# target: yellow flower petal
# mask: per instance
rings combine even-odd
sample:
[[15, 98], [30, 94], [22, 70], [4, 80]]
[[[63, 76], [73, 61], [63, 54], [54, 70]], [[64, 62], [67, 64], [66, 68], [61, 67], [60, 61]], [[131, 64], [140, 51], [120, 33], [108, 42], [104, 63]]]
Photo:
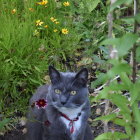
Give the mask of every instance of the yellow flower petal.
[[38, 5], [46, 5], [48, 2], [48, 0], [42, 0], [41, 2], [37, 2]]
[[45, 25], [44, 28], [48, 28], [48, 25]]
[[71, 5], [70, 4], [67, 0], [67, 2], [65, 2], [62, 4], [66, 7]]
[[37, 20], [36, 22], [36, 26], [40, 26], [45, 23], [40, 20]]
[[59, 24], [58, 20], [57, 22], [56, 20], [55, 24]]
[[57, 32], [59, 30], [55, 29], [54, 28], [54, 32]]
[[58, 20], [53, 17], [52, 17], [49, 19], [53, 22], [58, 22], [56, 21]]
[[14, 9], [10, 12], [13, 14], [17, 13], [16, 12], [16, 9]]
[[35, 10], [33, 8], [29, 8], [29, 11], [33, 12]]

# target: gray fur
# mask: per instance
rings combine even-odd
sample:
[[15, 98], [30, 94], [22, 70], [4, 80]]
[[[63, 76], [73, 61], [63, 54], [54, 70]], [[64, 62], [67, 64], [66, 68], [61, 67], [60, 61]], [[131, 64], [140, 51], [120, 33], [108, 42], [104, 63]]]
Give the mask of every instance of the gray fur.
[[[27, 131], [27, 140], [93, 140], [91, 130], [87, 122], [88, 119], [90, 114], [90, 106], [88, 96], [88, 90], [86, 86], [88, 73], [87, 75], [87, 69], [83, 69], [78, 73], [61, 73], [56, 70], [52, 67], [49, 67], [49, 72], [52, 84], [50, 85], [44, 85], [38, 88], [36, 92], [30, 100], [30, 105], [31, 105], [36, 101], [40, 99], [47, 99], [48, 103], [48, 106], [44, 109], [39, 109], [36, 107], [30, 107], [28, 115]], [[82, 121], [80, 129], [79, 129], [73, 137], [69, 130], [64, 123], [60, 117], [60, 111], [64, 108], [65, 108], [69, 110], [75, 110], [80, 107], [82, 114]], [[61, 89], [62, 92], [60, 96], [53, 92], [55, 88], [60, 89]], [[74, 95], [71, 96], [69, 92], [72, 90], [76, 90], [77, 94], [73, 96]], [[51, 124], [47, 126], [43, 124], [48, 119]], [[66, 103], [63, 106], [62, 101]]]

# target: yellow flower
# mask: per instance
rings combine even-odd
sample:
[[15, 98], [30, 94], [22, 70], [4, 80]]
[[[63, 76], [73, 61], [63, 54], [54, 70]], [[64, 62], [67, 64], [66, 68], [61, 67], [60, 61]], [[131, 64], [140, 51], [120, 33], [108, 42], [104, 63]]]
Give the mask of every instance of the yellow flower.
[[37, 2], [38, 5], [46, 5], [48, 2], [48, 0], [42, 0], [41, 2]]
[[44, 28], [48, 28], [48, 25], [45, 25]]
[[54, 32], [57, 32], [59, 30], [55, 29], [54, 28]]
[[29, 11], [33, 12], [35, 10], [33, 8], [29, 8]]
[[68, 34], [69, 31], [67, 30], [69, 29], [63, 28], [62, 31], [63, 34]]
[[40, 20], [37, 20], [36, 22], [36, 26], [40, 26], [45, 23]]
[[55, 24], [59, 24], [58, 20], [57, 22], [56, 20]]
[[58, 22], [56, 21], [58, 20], [53, 17], [52, 17], [49, 19], [53, 22]]
[[67, 0], [67, 2], [65, 2], [62, 4], [66, 7], [71, 5], [70, 4]]
[[14, 9], [10, 12], [13, 14], [17, 13], [16, 12], [16, 9]]

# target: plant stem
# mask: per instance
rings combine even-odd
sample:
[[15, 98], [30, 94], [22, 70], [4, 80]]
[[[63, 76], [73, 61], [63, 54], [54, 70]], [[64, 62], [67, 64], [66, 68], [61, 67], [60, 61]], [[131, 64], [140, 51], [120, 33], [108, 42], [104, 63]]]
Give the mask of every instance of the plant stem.
[[[113, 27], [113, 11], [109, 12], [107, 16], [108, 26], [108, 38], [112, 38], [113, 36], [112, 37]], [[104, 114], [107, 115], [108, 115], [110, 111], [109, 110], [110, 105], [110, 101], [106, 99], [105, 102], [105, 107]], [[114, 53], [113, 55], [114, 47], [113, 49], [112, 45], [109, 46], [110, 54], [110, 59], [113, 59], [114, 57]], [[104, 122], [104, 132], [108, 132], [108, 122]], [[110, 0], [111, 3], [110, 6], [115, 2], [117, 1], [115, 0]], [[108, 68], [109, 69], [112, 67], [109, 65]], [[107, 85], [109, 85], [110, 81], [109, 82], [108, 80]]]
[[[133, 62], [132, 65], [133, 70], [132, 75], [132, 80], [134, 84], [136, 80], [136, 72], [137, 68], [136, 59], [136, 47], [137, 49], [136, 42], [133, 46], [132, 51], [132, 59], [133, 57], [132, 62]], [[138, 12], [138, 0], [134, 0], [134, 15], [135, 17]], [[138, 33], [137, 32], [137, 30], [138, 24], [136, 20], [135, 19], [134, 26], [134, 34]]]

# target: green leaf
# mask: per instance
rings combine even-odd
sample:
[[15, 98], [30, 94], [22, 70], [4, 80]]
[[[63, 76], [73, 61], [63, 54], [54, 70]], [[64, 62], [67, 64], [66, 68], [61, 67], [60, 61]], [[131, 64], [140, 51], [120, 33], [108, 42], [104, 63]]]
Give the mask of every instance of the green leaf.
[[104, 133], [95, 138], [95, 140], [118, 140], [127, 138], [129, 137], [125, 134], [120, 132], [106, 132], [108, 133]]
[[139, 140], [140, 136], [140, 128], [139, 130], [140, 126], [140, 123], [136, 123], [135, 126], [136, 133], [135, 134], [135, 138], [133, 139], [138, 140]]
[[97, 86], [106, 82], [107, 81], [107, 77], [106, 73], [101, 73], [97, 76], [97, 80], [96, 80], [93, 82], [91, 82], [91, 88], [95, 88]]
[[86, 0], [85, 3], [86, 1], [86, 5], [87, 7], [89, 12], [91, 12], [96, 8], [100, 1], [101, 0]]
[[[120, 77], [122, 81], [126, 88], [126, 90], [127, 90], [131, 89], [132, 83], [130, 79], [125, 72], [122, 72], [120, 75]], [[132, 68], [130, 67], [129, 67], [130, 69]]]
[[95, 119], [95, 121], [100, 120], [107, 121], [114, 120], [112, 119], [116, 118], [116, 114], [114, 113], [104, 116], [99, 117]]
[[133, 47], [133, 44], [137, 41], [138, 37], [138, 35], [130, 33], [128, 33], [125, 35], [121, 38], [120, 37], [120, 41], [118, 45], [117, 44], [117, 49], [119, 53], [119, 56], [123, 56], [127, 54], [129, 50]]
[[140, 118], [139, 120], [140, 115], [140, 111], [138, 106], [138, 102], [134, 102], [133, 107], [132, 105], [132, 109], [134, 116], [135, 122], [140, 124]]
[[41, 85], [41, 82], [38, 81], [34, 79], [30, 78], [29, 78], [31, 82], [37, 84]]
[[117, 7], [123, 4], [129, 4], [133, 1], [131, 0], [117, 0], [116, 2], [111, 5], [110, 10], [111, 11], [112, 11]]
[[131, 116], [130, 114], [131, 114], [130, 110], [128, 106], [129, 102], [127, 98], [124, 96], [120, 94], [108, 94], [108, 98], [112, 101], [111, 102], [118, 106], [121, 111], [120, 111], [123, 116], [128, 119], [132, 117]]
[[125, 72], [129, 74], [131, 73], [131, 68], [129, 64], [124, 63], [120, 63], [114, 66], [114, 67], [109, 70], [107, 74], [109, 78], [112, 78], [117, 75], [121, 75], [120, 74]]
[[118, 38], [108, 39], [102, 42], [101, 44], [104, 45], [115, 45], [117, 50], [118, 50], [118, 55], [121, 57], [127, 54], [129, 50], [133, 47], [133, 44], [137, 41], [138, 37], [138, 35], [130, 33], [127, 33], [127, 34], [120, 38]]
[[139, 86], [140, 88], [140, 83], [138, 82], [136, 82], [136, 83], [132, 85], [130, 91], [131, 98], [130, 102], [132, 106], [134, 102], [140, 98], [138, 98], [139, 96], [140, 90]]
[[116, 124], [124, 127], [129, 125], [130, 123], [131, 122], [126, 122], [129, 120], [125, 121], [127, 120], [116, 118], [112, 121]]
[[2, 130], [4, 126], [10, 122], [10, 119], [8, 118], [6, 118], [1, 121], [0, 122], [0, 130]]
[[107, 39], [102, 42], [101, 41], [101, 45], [117, 45], [119, 41], [119, 38], [109, 38], [111, 39]]
[[138, 13], [134, 18], [139, 24], [140, 22], [140, 13]]

